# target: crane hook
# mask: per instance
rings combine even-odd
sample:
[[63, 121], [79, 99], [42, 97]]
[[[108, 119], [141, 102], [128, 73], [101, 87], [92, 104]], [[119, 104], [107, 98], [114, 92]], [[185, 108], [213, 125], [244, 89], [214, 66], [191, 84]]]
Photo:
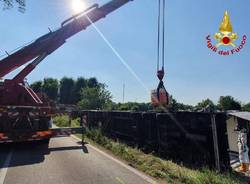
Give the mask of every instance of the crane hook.
[[[152, 90], [151, 95], [151, 101], [154, 107], [161, 106], [166, 107], [170, 105], [170, 97], [164, 86], [163, 80], [165, 73], [164, 69], [165, 53], [165, 0], [159, 0], [158, 13], [158, 30], [157, 49], [157, 76], [159, 80], [159, 83], [156, 90]], [[160, 61], [161, 59], [161, 69], [159, 69]]]
[[162, 69], [157, 71], [157, 76], [160, 81], [162, 81], [164, 77], [165, 71], [164, 73], [164, 68], [162, 66]]

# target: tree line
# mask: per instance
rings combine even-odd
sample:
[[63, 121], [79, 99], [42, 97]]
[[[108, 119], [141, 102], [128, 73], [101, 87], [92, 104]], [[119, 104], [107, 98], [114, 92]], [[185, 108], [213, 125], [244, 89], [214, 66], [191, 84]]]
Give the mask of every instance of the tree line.
[[220, 96], [218, 101], [216, 105], [212, 100], [208, 99], [203, 100], [196, 105], [195, 108], [201, 109], [205, 109], [208, 108], [212, 110], [218, 110], [222, 111], [229, 110], [236, 110], [249, 111], [250, 113], [250, 102], [248, 103], [242, 103], [234, 98], [235, 97], [229, 96]]
[[[46, 94], [52, 100], [57, 103], [64, 104], [77, 105], [81, 109], [93, 109], [114, 110], [118, 110], [147, 111], [151, 111], [155, 110], [151, 104], [152, 103], [139, 103], [135, 102], [117, 103], [113, 102], [111, 93], [107, 90], [107, 86], [105, 84], [101, 83], [94, 77], [86, 79], [87, 78], [81, 77], [75, 79], [67, 77], [64, 77], [60, 80], [52, 78], [45, 78], [41, 81], [37, 81], [31, 84], [31, 88], [37, 93], [41, 92]], [[172, 104], [170, 108], [171, 111], [176, 111], [180, 110], [187, 111], [214, 111], [237, 110], [250, 111], [250, 103], [243, 104], [231, 96], [221, 96], [216, 104], [210, 99], [205, 99], [195, 105], [191, 105], [180, 103], [176, 100], [172, 98]]]
[[54, 78], [45, 78], [41, 81], [36, 81], [29, 86], [37, 93], [43, 93], [47, 95], [50, 99], [57, 103], [64, 104], [77, 105], [81, 108], [86, 109], [102, 109], [106, 108], [111, 102], [112, 97], [110, 92], [105, 88], [107, 87], [105, 84], [98, 82], [96, 78], [91, 78], [87, 79], [83, 77], [80, 77], [76, 79], [65, 77], [59, 80]]

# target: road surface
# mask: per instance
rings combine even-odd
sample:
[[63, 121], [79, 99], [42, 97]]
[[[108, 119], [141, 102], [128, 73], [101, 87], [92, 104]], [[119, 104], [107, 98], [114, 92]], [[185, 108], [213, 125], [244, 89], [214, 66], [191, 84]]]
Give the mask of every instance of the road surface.
[[154, 183], [150, 178], [130, 167], [126, 165], [97, 149], [91, 145], [87, 145], [83, 147], [79, 144], [77, 140], [71, 137], [60, 137], [51, 139], [49, 146], [31, 143], [24, 143], [4, 145], [0, 145], [0, 184], [54, 184], [58, 183], [63, 184], [136, 184], [143, 184]]

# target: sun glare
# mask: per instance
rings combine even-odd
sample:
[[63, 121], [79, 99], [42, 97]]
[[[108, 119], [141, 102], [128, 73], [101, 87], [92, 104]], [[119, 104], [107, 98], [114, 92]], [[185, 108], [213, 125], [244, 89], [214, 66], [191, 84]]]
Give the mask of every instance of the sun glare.
[[75, 13], [78, 13], [84, 10], [85, 9], [85, 5], [83, 1], [84, 0], [73, 0], [72, 3], [72, 8]]

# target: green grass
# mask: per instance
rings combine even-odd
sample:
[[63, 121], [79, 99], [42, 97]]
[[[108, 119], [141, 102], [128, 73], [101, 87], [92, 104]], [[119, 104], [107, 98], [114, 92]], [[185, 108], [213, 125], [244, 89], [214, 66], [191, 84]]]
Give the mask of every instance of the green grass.
[[[68, 127], [69, 125], [69, 120], [68, 116], [64, 115], [60, 116], [57, 116], [53, 117], [53, 123], [56, 125], [60, 127]], [[79, 126], [80, 124], [80, 118], [76, 118], [78, 119], [73, 119], [71, 122], [71, 126], [74, 127]]]
[[[87, 140], [104, 148], [116, 156], [126, 161], [130, 165], [136, 168], [157, 179], [165, 181], [170, 184], [240, 184], [244, 183], [236, 174], [230, 173], [226, 173], [222, 174], [208, 169], [196, 170], [181, 166], [171, 161], [162, 159], [152, 154], [146, 154], [138, 149], [130, 147], [125, 144], [120, 143], [106, 137], [101, 131], [96, 129], [86, 130], [86, 135]], [[65, 117], [56, 117], [53, 122], [58, 126], [67, 125], [68, 122]], [[75, 120], [74, 125], [78, 125], [79, 120]]]

